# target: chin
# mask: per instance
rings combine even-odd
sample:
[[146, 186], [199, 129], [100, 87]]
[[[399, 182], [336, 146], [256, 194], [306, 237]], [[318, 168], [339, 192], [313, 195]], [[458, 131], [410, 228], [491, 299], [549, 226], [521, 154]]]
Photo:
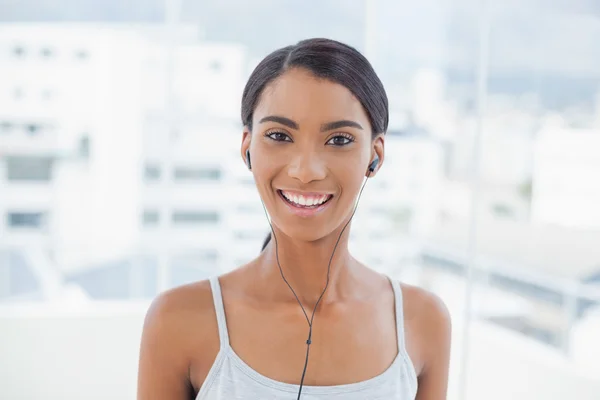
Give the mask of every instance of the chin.
[[280, 219], [277, 225], [278, 231], [282, 232], [287, 237], [295, 241], [305, 242], [309, 243], [318, 241], [328, 237], [329, 236], [335, 234], [337, 240], [337, 236], [347, 220], [345, 219], [338, 221], [340, 223], [333, 223], [332, 219], [323, 221], [307, 220], [300, 220], [297, 218], [293, 217], [291, 218], [286, 218], [283, 220]]
[[308, 243], [317, 241], [327, 236], [331, 232], [323, 231], [320, 229], [313, 229], [307, 228], [297, 229], [300, 227], [291, 227], [291, 229], [283, 230], [286, 235], [287, 236], [294, 240]]

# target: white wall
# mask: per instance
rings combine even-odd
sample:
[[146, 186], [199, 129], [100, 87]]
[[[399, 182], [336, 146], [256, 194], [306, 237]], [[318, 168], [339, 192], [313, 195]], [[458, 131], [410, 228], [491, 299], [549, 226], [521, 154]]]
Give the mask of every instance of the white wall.
[[[94, 399], [134, 400], [136, 391], [139, 339], [147, 304], [120, 303], [116, 304], [95, 304], [89, 308], [53, 311], [47, 307], [39, 308], [0, 309], [0, 398], [8, 400], [29, 399], [65, 400]], [[600, 376], [594, 380], [581, 374], [560, 356], [542, 345], [482, 322], [474, 322], [470, 336], [470, 361], [468, 365], [468, 400], [529, 400], [533, 399], [556, 400], [572, 399], [583, 400], [597, 400], [600, 392]], [[460, 322], [455, 320], [452, 370], [449, 400], [458, 400], [456, 393], [460, 360]]]
[[54, 313], [47, 311], [19, 311], [11, 316], [3, 315], [0, 320], [0, 398], [7, 400], [36, 399], [59, 400], [80, 399], [101, 400], [112, 399], [116, 400], [135, 399], [138, 349], [146, 305], [136, 306], [121, 304], [103, 310], [99, 309], [92, 312], [69, 311]]

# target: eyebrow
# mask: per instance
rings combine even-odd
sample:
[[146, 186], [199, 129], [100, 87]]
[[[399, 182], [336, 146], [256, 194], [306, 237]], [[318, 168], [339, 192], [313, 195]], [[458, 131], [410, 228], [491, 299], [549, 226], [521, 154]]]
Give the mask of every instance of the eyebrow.
[[273, 122], [281, 124], [286, 126], [292, 129], [298, 130], [299, 129], [299, 125], [294, 121], [288, 118], [280, 116], [266, 116], [259, 121], [259, 123], [270, 122], [268, 121]]
[[360, 129], [362, 130], [363, 128], [360, 124], [354, 121], [348, 120], [338, 120], [340, 121], [329, 122], [331, 123], [323, 124], [321, 127], [321, 132], [323, 132], [341, 128], [346, 127], [350, 127]]
[[[330, 122], [322, 125], [320, 130], [323, 132], [341, 128], [346, 127], [350, 127], [360, 129], [362, 130], [363, 128], [360, 124], [354, 121], [348, 120], [340, 120], [338, 121]], [[279, 123], [288, 127], [292, 129], [298, 130], [300, 125], [296, 122], [288, 118], [274, 115], [275, 116], [267, 116], [261, 119], [258, 123], [271, 122]]]

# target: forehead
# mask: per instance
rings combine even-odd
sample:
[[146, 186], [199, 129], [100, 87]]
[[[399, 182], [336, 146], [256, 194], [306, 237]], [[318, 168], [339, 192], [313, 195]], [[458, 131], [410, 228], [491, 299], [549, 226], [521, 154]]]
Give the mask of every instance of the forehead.
[[254, 117], [259, 119], [259, 116], [273, 115], [284, 116], [298, 122], [302, 127], [302, 121], [308, 124], [312, 122], [320, 124], [326, 122], [344, 119], [349, 119], [360, 123], [366, 130], [370, 127], [367, 114], [358, 99], [343, 85], [324, 79], [316, 77], [306, 70], [296, 68], [288, 71], [265, 87], [254, 113]]

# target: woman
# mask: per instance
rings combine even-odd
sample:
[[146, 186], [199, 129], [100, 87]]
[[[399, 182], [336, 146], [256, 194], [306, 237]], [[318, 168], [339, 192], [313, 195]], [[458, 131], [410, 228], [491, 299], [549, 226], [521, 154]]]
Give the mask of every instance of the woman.
[[250, 263], [219, 277], [173, 289], [157, 297], [146, 316], [140, 354], [138, 399], [200, 400], [267, 399], [397, 399], [440, 400], [446, 398], [450, 347], [450, 320], [442, 301], [424, 290], [397, 282], [368, 268], [352, 257], [348, 250], [349, 224], [364, 180], [375, 175], [384, 162], [384, 137], [388, 122], [388, 103], [384, 88], [368, 61], [353, 48], [332, 40], [312, 39], [274, 51], [257, 66], [244, 89], [242, 104], [243, 137], [241, 147], [242, 158], [253, 174], [261, 198], [271, 220], [273, 239], [267, 238], [262, 252]]

